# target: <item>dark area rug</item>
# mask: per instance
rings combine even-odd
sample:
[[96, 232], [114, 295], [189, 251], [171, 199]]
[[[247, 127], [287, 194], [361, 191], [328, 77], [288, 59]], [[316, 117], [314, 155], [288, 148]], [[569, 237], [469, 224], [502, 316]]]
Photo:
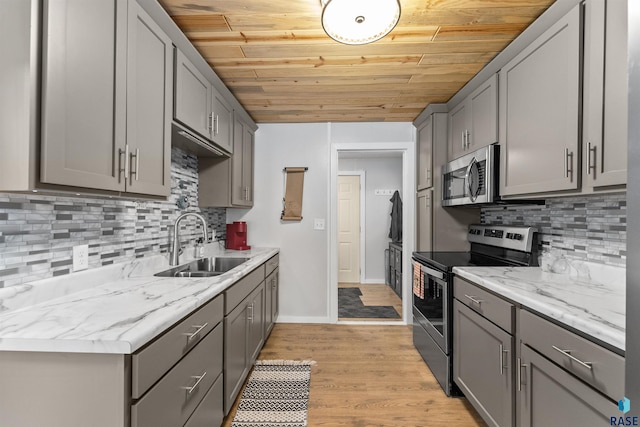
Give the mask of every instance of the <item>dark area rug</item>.
[[400, 316], [393, 306], [365, 306], [362, 302], [360, 298], [362, 294], [359, 288], [353, 287], [355, 288], [338, 288], [338, 318], [400, 318]]

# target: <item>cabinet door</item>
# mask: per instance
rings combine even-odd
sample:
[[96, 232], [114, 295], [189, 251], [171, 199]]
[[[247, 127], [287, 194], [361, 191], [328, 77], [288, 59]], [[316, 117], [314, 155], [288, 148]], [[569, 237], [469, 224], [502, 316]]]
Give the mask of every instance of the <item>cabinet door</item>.
[[120, 175], [119, 149], [124, 152], [125, 143], [126, 101], [126, 63], [127, 9], [126, 2], [114, 0], [46, 0], [43, 4], [42, 106], [41, 151], [41, 182], [48, 183], [118, 191], [124, 190], [124, 181]]
[[512, 361], [514, 344], [514, 340], [512, 336], [455, 299], [453, 316], [454, 328], [453, 336], [454, 340], [453, 370], [454, 380], [474, 407], [489, 426], [512, 426], [514, 419], [514, 406]]
[[585, 42], [584, 101], [583, 140], [585, 180], [587, 186], [596, 188], [606, 186], [626, 184], [627, 154], [627, 29], [627, 1], [596, 0], [586, 3], [585, 10], [586, 18]]
[[417, 245], [417, 251], [432, 251], [432, 211], [433, 213], [432, 202], [433, 190], [428, 190], [418, 191], [417, 198]]
[[210, 83], [184, 55], [182, 52], [176, 49], [175, 54], [175, 95], [174, 118], [198, 133], [207, 138], [211, 138], [212, 120], [211, 114], [212, 96], [212, 88]]
[[248, 348], [248, 332], [249, 312], [247, 302], [243, 302], [224, 318], [224, 343], [225, 341], [224, 350], [224, 410], [227, 415], [241, 389], [250, 367]]
[[469, 150], [475, 150], [494, 143], [498, 141], [498, 109], [497, 98], [498, 78], [497, 74], [495, 74], [479, 87], [469, 96], [470, 120], [470, 129], [467, 148]]
[[253, 205], [253, 153], [254, 147], [253, 132], [247, 124], [236, 118], [234, 125], [234, 154], [232, 158], [231, 200], [232, 205], [249, 207]]
[[214, 89], [212, 89], [212, 126], [211, 139], [222, 148], [232, 154], [234, 149], [233, 142], [233, 111], [231, 107], [223, 97]]
[[249, 364], [252, 365], [257, 359], [259, 353], [264, 343], [265, 319], [265, 283], [263, 282], [252, 293], [249, 297], [249, 323], [248, 327], [249, 331], [249, 342], [248, 346], [249, 356]]
[[463, 155], [466, 149], [467, 140], [468, 124], [467, 113], [468, 115], [467, 103], [464, 101], [451, 110], [449, 114], [449, 135], [448, 160], [450, 161]]
[[130, 175], [127, 179], [127, 191], [131, 192], [165, 196], [170, 193], [171, 135], [171, 112], [173, 97], [173, 52], [171, 40], [135, 1], [130, 1], [127, 82], [127, 143], [129, 147], [129, 169]]
[[580, 76], [581, 5], [578, 5], [556, 23], [500, 70], [500, 84], [499, 121], [501, 149], [501, 195], [516, 195], [578, 189], [579, 182], [579, 150]]
[[432, 187], [433, 183], [432, 175], [433, 167], [432, 161], [433, 145], [433, 118], [430, 116], [424, 126], [419, 129], [417, 134], [418, 140], [418, 166], [417, 164], [418, 176], [417, 189], [421, 190]]
[[622, 415], [618, 410], [617, 405], [534, 351], [525, 345], [521, 345], [521, 360], [519, 364], [520, 374], [518, 401], [519, 407], [519, 426], [524, 427], [569, 426], [589, 426], [610, 425], [610, 417]]

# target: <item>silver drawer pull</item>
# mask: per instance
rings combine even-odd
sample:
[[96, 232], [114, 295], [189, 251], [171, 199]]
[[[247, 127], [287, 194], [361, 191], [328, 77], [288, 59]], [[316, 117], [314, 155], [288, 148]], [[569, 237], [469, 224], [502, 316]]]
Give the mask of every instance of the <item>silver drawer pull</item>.
[[528, 365], [526, 364], [522, 364], [520, 358], [517, 358], [518, 370], [517, 375], [518, 391], [522, 391], [522, 369], [526, 369]]
[[464, 294], [466, 295], [463, 295], [474, 303], [479, 305], [484, 301], [482, 300], [477, 299], [477, 297]]
[[187, 394], [191, 394], [197, 387], [204, 378], [206, 376], [207, 372], [205, 371], [202, 375], [198, 376], [194, 376], [190, 377], [197, 380], [196, 381], [192, 387], [185, 386], [180, 387], [185, 390], [187, 390]]
[[592, 370], [592, 362], [584, 362], [570, 354], [571, 350], [563, 350], [555, 346], [552, 346], [552, 348], [567, 357], [586, 368], [590, 370]]
[[500, 344], [499, 346], [500, 358], [499, 362], [500, 364], [500, 374], [503, 375], [504, 373], [505, 366], [504, 365], [504, 357], [505, 353], [509, 354], [509, 350], [505, 350], [503, 344]]
[[190, 341], [198, 335], [202, 330], [208, 326], [208, 323], [204, 323], [203, 325], [194, 325], [191, 327], [198, 328], [195, 332], [191, 333], [183, 333], [184, 336], [185, 334], [188, 338], [188, 341]]

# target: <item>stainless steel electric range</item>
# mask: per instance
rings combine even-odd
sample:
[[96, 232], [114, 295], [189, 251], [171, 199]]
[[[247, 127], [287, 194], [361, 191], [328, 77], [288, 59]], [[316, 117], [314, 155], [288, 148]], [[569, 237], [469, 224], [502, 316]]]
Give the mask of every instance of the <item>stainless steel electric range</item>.
[[483, 225], [470, 225], [468, 236], [471, 247], [469, 252], [413, 252], [413, 340], [416, 347], [447, 395], [453, 396], [462, 394], [454, 383], [452, 373], [453, 352], [452, 343], [453, 267], [474, 266], [537, 266], [537, 253], [538, 249], [537, 230], [531, 227], [518, 227]]

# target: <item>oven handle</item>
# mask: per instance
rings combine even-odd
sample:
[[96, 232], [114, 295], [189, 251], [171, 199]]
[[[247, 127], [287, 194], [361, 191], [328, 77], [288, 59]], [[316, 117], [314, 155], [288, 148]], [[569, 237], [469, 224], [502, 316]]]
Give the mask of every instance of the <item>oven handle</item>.
[[420, 263], [420, 268], [422, 272], [430, 276], [440, 280], [444, 280], [444, 273], [443, 273], [439, 271], [425, 266], [421, 264]]

